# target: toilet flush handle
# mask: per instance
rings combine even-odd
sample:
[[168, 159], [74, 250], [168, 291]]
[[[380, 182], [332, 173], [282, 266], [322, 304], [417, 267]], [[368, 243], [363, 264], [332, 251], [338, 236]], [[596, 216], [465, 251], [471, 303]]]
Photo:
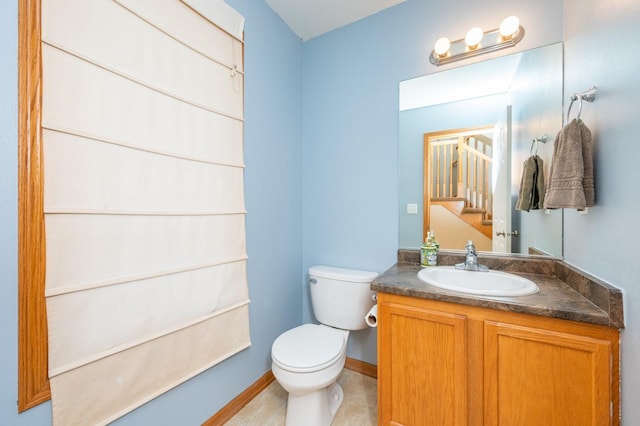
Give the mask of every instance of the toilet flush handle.
[[315, 278], [310, 278], [309, 280], [310, 284], [317, 284], [317, 279]]

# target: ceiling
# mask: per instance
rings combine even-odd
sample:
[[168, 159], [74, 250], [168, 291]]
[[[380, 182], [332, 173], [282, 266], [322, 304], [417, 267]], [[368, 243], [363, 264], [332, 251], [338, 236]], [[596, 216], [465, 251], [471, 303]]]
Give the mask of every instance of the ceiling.
[[304, 41], [359, 20], [405, 1], [406, 0], [265, 0], [268, 5], [278, 14], [294, 33]]

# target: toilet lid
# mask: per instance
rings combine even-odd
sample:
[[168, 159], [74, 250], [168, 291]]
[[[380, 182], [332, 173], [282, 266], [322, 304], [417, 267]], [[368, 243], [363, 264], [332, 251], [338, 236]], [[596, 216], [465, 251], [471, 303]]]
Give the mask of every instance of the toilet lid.
[[272, 359], [284, 369], [297, 372], [306, 372], [319, 370], [334, 363], [342, 354], [345, 341], [344, 333], [340, 330], [333, 329], [329, 327], [312, 324], [306, 324], [285, 332], [274, 341], [272, 348]]

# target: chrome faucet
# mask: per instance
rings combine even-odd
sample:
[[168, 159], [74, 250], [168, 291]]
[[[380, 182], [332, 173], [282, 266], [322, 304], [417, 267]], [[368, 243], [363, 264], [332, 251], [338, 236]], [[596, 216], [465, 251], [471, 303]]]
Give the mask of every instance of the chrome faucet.
[[472, 241], [469, 239], [465, 247], [466, 253], [465, 263], [454, 264], [456, 269], [461, 269], [471, 271], [481, 271], [485, 272], [489, 270], [489, 268], [485, 266], [478, 263], [477, 252], [475, 247]]

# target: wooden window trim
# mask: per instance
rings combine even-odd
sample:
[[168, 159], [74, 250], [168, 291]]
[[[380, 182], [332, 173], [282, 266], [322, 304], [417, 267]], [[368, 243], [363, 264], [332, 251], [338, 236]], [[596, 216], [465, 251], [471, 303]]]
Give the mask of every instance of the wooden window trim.
[[46, 258], [43, 205], [44, 191], [41, 115], [42, 101], [41, 11], [41, 0], [20, 0], [19, 4], [18, 27], [19, 36], [18, 45], [18, 153], [19, 157], [18, 192], [18, 411], [22, 412], [50, 399], [50, 390], [48, 376], [48, 342], [44, 291]]

